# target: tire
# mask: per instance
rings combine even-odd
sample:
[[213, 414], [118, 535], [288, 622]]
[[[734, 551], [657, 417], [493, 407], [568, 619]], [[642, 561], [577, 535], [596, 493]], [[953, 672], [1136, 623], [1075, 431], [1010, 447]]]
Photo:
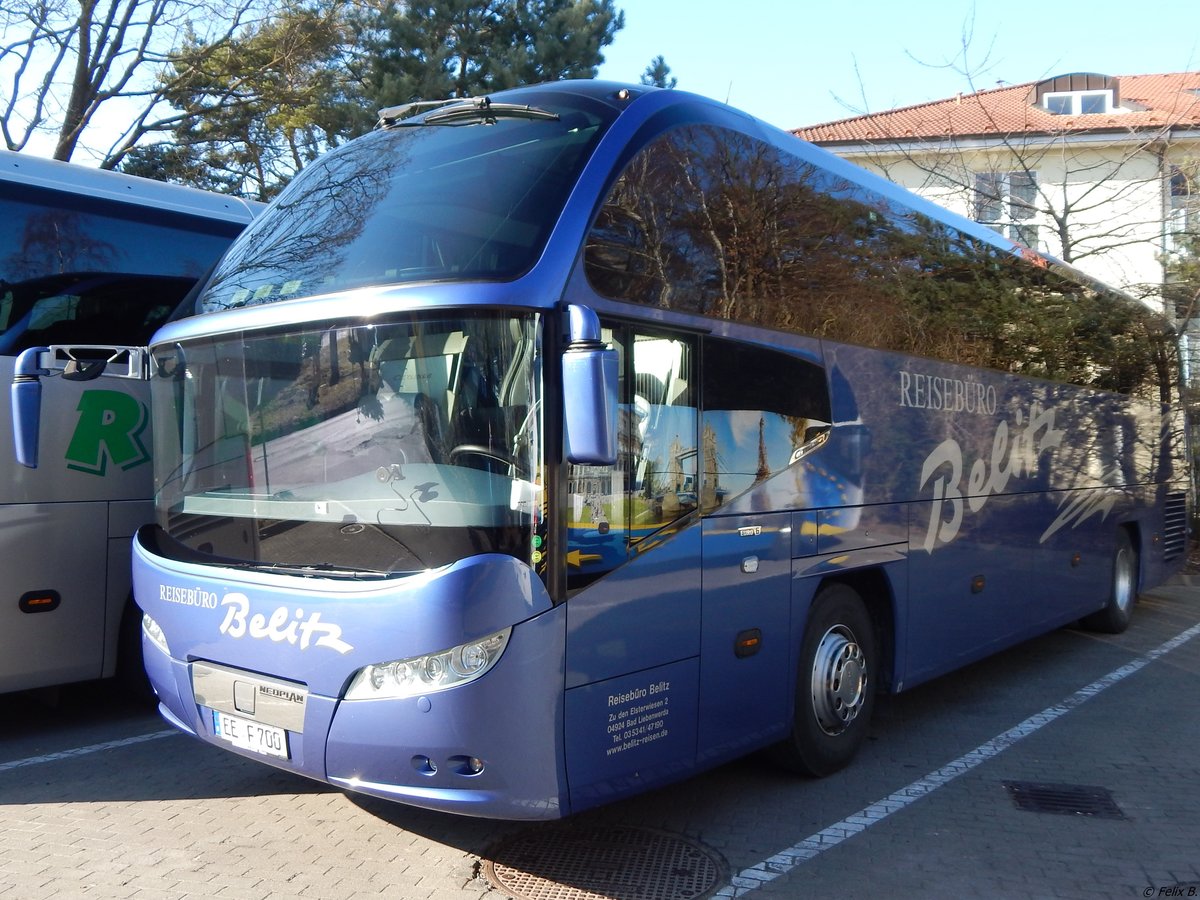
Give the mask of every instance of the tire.
[[862, 600], [855, 590], [844, 584], [832, 584], [821, 589], [813, 601], [800, 650], [791, 736], [771, 749], [773, 757], [788, 769], [820, 778], [843, 768], [853, 759], [866, 736], [873, 709], [878, 666], [877, 642], [872, 621]]
[[1101, 610], [1084, 618], [1081, 623], [1086, 629], [1107, 633], [1116, 634], [1124, 632], [1130, 623], [1137, 596], [1139, 567], [1138, 554], [1129, 531], [1121, 527], [1118, 531], [1113, 560], [1113, 576], [1108, 601]]

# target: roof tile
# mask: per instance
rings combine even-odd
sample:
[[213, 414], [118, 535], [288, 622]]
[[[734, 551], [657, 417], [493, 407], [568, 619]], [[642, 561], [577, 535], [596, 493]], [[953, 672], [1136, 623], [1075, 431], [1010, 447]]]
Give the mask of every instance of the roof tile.
[[1200, 129], [1200, 72], [1119, 76], [1121, 114], [1058, 116], [1030, 104], [1030, 93], [1040, 81], [998, 88], [912, 106], [794, 129], [792, 133], [815, 143], [829, 144], [898, 139], [958, 137], [984, 137], [1000, 134], [1054, 134], [1122, 130], [1148, 130], [1166, 128]]

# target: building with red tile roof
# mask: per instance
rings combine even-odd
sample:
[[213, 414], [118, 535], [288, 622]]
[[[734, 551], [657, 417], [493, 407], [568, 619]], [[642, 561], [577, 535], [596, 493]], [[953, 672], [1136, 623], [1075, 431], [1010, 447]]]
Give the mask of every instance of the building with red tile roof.
[[1152, 305], [1160, 305], [1170, 255], [1182, 248], [1181, 233], [1200, 233], [1200, 72], [1114, 76], [1095, 73], [1073, 73], [795, 129], [794, 134], [880, 173], [915, 192], [1139, 296]]
[[[1065, 134], [1114, 135], [1200, 132], [1200, 72], [1112, 77], [1089, 73], [1064, 75], [1038, 82], [1003, 87], [912, 106], [795, 129], [798, 137], [831, 148], [883, 141], [919, 140], [929, 142], [1017, 135], [1059, 138]], [[1075, 100], [1080, 96], [1093, 100], [1085, 112]]]

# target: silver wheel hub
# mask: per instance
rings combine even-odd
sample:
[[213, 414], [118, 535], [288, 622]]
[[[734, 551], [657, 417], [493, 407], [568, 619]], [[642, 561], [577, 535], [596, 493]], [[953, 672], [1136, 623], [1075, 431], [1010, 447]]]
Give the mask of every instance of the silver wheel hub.
[[819, 643], [814, 660], [811, 682], [813, 708], [819, 725], [829, 735], [841, 734], [863, 709], [867, 694], [867, 665], [865, 657], [852, 632], [845, 625], [835, 625], [828, 630]]
[[1135, 594], [1135, 578], [1132, 553], [1123, 548], [1118, 551], [1115, 567], [1113, 591], [1115, 607], [1123, 611], [1127, 610], [1133, 602]]

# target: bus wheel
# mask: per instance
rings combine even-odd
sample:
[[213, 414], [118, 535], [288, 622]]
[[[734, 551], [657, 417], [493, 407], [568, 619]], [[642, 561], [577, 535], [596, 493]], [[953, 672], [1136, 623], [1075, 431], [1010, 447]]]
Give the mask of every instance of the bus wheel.
[[874, 704], [875, 684], [878, 663], [874, 628], [865, 605], [855, 590], [844, 584], [831, 584], [820, 590], [814, 599], [801, 647], [791, 736], [774, 748], [774, 756], [789, 769], [819, 777], [837, 771], [849, 763], [865, 738]]
[[1084, 618], [1081, 623], [1090, 630], [1116, 634], [1125, 631], [1130, 622], [1137, 595], [1138, 573], [1138, 555], [1131, 536], [1127, 528], [1118, 529], [1116, 548], [1113, 561], [1113, 575], [1109, 598], [1105, 606], [1097, 612]]

